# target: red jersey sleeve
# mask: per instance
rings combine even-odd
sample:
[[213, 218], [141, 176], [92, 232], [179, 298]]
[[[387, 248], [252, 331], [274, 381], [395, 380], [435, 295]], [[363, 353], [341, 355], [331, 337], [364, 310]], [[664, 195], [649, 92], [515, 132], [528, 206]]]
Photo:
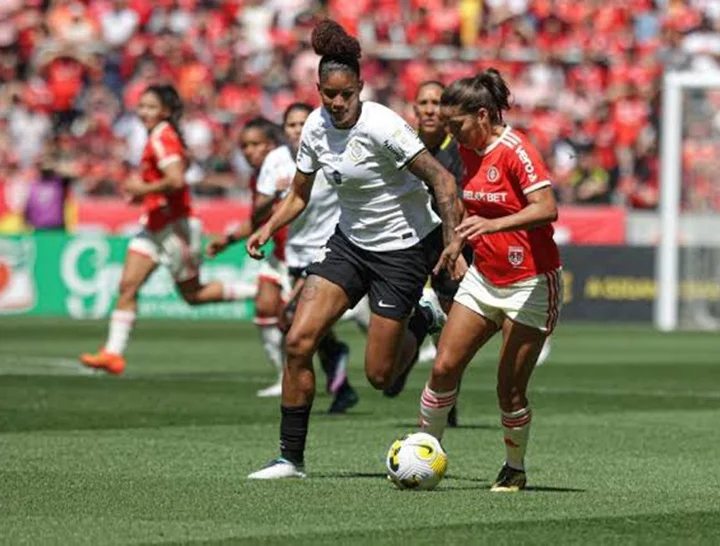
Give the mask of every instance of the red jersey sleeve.
[[519, 185], [522, 192], [526, 195], [532, 192], [545, 187], [551, 186], [550, 177], [540, 154], [536, 148], [525, 138], [515, 133], [512, 137], [517, 142], [513, 148], [511, 153], [507, 154], [508, 160], [508, 170]]
[[184, 150], [180, 139], [175, 130], [171, 126], [167, 126], [158, 134], [151, 137], [151, 142], [158, 168], [163, 170], [169, 165], [174, 162], [183, 160], [184, 154]]

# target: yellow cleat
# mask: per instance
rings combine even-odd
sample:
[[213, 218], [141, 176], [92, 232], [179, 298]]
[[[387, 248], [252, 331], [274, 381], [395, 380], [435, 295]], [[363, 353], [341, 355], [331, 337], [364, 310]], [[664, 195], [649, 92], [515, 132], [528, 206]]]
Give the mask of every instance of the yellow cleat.
[[526, 472], [512, 468], [507, 465], [504, 465], [490, 489], [493, 492], [518, 492], [526, 487]]
[[110, 353], [102, 349], [98, 353], [92, 354], [87, 353], [80, 355], [79, 359], [82, 364], [90, 368], [105, 371], [114, 375], [120, 375], [124, 372], [125, 366], [125, 360], [123, 356], [118, 354]]

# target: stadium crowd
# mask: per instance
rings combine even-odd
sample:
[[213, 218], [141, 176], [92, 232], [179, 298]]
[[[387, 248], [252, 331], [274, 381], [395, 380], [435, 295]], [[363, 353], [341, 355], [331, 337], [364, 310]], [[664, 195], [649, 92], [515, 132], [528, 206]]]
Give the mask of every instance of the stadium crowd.
[[[658, 200], [658, 139], [661, 78], [664, 70], [720, 70], [720, 3], [712, 0], [478, 0], [331, 0], [154, 0], [3, 0], [0, 10], [0, 207], [20, 207], [28, 185], [45, 176], [63, 177], [78, 195], [118, 196], [119, 186], [138, 162], [145, 140], [144, 129], [132, 113], [141, 91], [151, 83], [174, 82], [185, 100], [184, 136], [194, 161], [190, 177], [195, 195], [244, 197], [250, 171], [237, 146], [237, 134], [246, 121], [259, 114], [276, 121], [286, 106], [297, 99], [316, 104], [317, 58], [307, 43], [315, 19], [330, 15], [363, 41], [364, 96], [387, 105], [412, 121], [411, 101], [419, 82], [432, 78], [448, 82], [493, 65], [504, 74], [514, 92], [515, 106], [506, 121], [530, 134], [550, 166], [561, 204], [621, 204], [636, 208], [655, 208]], [[720, 166], [720, 91], [691, 96], [683, 168], [692, 185], [686, 200], [696, 206], [720, 211], [720, 184], [714, 175]]]

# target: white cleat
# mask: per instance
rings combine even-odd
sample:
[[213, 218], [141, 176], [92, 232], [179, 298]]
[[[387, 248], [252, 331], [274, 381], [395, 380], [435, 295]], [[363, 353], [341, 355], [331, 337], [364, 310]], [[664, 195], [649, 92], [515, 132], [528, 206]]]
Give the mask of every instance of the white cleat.
[[428, 310], [429, 310], [433, 318], [433, 322], [428, 333], [432, 335], [440, 332], [447, 321], [447, 316], [441, 306], [437, 296], [433, 290], [429, 289], [423, 291], [423, 295], [419, 301], [418, 304]]
[[306, 476], [302, 468], [283, 458], [279, 458], [272, 461], [266, 466], [260, 470], [250, 474], [246, 477], [250, 479], [264, 480], [294, 478], [305, 478]]
[[280, 397], [282, 393], [282, 378], [279, 378], [277, 382], [266, 388], [257, 391], [256, 395], [263, 398], [270, 397]]
[[536, 363], [536, 366], [540, 366], [544, 364], [548, 359], [551, 353], [551, 338], [547, 337], [544, 343]]
[[418, 360], [420, 362], [431, 362], [435, 360], [437, 353], [437, 349], [435, 344], [432, 339], [428, 338], [423, 345], [419, 353]]

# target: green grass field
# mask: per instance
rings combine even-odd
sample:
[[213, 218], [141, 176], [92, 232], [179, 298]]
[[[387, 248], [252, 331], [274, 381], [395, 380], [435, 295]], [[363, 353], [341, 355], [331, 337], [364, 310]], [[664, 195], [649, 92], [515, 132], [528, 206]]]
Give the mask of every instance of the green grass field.
[[123, 378], [88, 375], [73, 362], [78, 352], [97, 348], [104, 338], [105, 323], [6, 318], [0, 321], [0, 544], [220, 543], [291, 544], [531, 544], [551, 543], [664, 544], [720, 542], [720, 435], [716, 429], [720, 411], [720, 334], [657, 334], [645, 328], [562, 325], [556, 337], [551, 362], [536, 372], [530, 393], [535, 415], [528, 463], [529, 491], [513, 495], [490, 494], [487, 489], [505, 454], [494, 397], [495, 343], [479, 355], [468, 371], [460, 400], [460, 428], [448, 431], [444, 440], [450, 459], [448, 476], [434, 492], [396, 491], [384, 478], [384, 454], [392, 440], [415, 427], [420, 391], [429, 371], [427, 365], [418, 366], [401, 398], [387, 401], [369, 387], [362, 374], [363, 338], [350, 324], [340, 328], [353, 347], [351, 377], [360, 389], [361, 401], [347, 416], [325, 416], [330, 400], [323, 394], [316, 399], [307, 454], [308, 480], [252, 484], [243, 477], [276, 455], [279, 420], [278, 400], [257, 399], [253, 393], [273, 379], [251, 324], [141, 321], [128, 353], [129, 369]]

